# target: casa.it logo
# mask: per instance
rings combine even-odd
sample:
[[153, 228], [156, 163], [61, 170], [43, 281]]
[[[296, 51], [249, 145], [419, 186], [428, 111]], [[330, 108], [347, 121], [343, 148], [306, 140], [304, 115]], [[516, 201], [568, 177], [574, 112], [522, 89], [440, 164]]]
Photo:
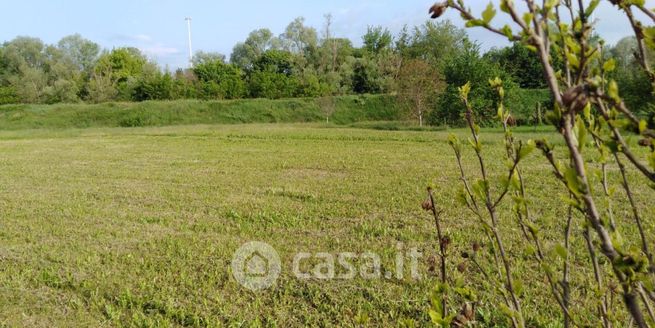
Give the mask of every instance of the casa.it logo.
[[241, 246], [235, 253], [231, 264], [233, 276], [239, 284], [252, 291], [258, 291], [267, 289], [274, 285], [281, 272], [281, 262], [278, 254], [274, 248], [268, 244], [261, 242], [250, 242]]
[[[292, 274], [299, 280], [349, 280], [359, 278], [367, 280], [380, 279], [395, 280], [405, 280], [408, 268], [411, 280], [420, 280], [422, 276], [418, 264], [422, 254], [416, 247], [407, 248], [400, 242], [396, 247], [396, 254], [393, 265], [383, 265], [381, 256], [372, 252], [357, 253], [349, 252], [331, 253], [321, 252], [317, 253], [297, 252], [293, 258]], [[252, 291], [260, 291], [272, 287], [281, 274], [281, 263], [279, 255], [273, 247], [266, 243], [256, 241], [244, 244], [235, 252], [231, 265], [234, 278], [242, 286]]]

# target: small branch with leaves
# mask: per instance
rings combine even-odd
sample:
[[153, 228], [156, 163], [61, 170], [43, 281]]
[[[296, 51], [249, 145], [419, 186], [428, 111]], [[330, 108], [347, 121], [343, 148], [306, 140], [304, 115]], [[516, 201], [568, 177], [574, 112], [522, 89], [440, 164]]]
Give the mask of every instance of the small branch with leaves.
[[[569, 213], [564, 223], [564, 242], [560, 249], [564, 263], [562, 279], [558, 284], [551, 272], [545, 273], [553, 295], [562, 310], [565, 327], [575, 323], [571, 307], [569, 276], [571, 259], [570, 252], [575, 210], [585, 218], [582, 231], [598, 291], [603, 296], [597, 310], [604, 327], [612, 326], [615, 319], [611, 291], [620, 292], [625, 307], [636, 327], [648, 327], [648, 320], [655, 321], [653, 311], [655, 270], [645, 225], [643, 215], [635, 198], [628, 172], [635, 169], [649, 183], [655, 182], [655, 131], [649, 129], [646, 121], [633, 113], [621, 98], [618, 84], [606, 75], [616, 67], [614, 61], [603, 58], [603, 42], [595, 40], [593, 16], [601, 0], [545, 0], [540, 3], [530, 0], [524, 0], [523, 12], [519, 11], [512, 0], [500, 0], [500, 11], [506, 14], [513, 24], [500, 27], [492, 25], [497, 12], [493, 3], [489, 4], [478, 18], [466, 7], [464, 0], [446, 0], [429, 8], [433, 18], [438, 18], [447, 10], [458, 11], [468, 27], [479, 27], [524, 45], [538, 56], [554, 103], [547, 119], [556, 129], [565, 145], [563, 156], [569, 158], [568, 164], [557, 161], [553, 147], [543, 139], [534, 145], [539, 148], [568, 195]], [[465, 85], [459, 91], [466, 107], [465, 118], [471, 134], [469, 141], [477, 157], [481, 178], [470, 184], [463, 169], [460, 142], [453, 136], [449, 141], [455, 152], [464, 190], [460, 198], [465, 206], [473, 211], [492, 241], [497, 273], [502, 277], [503, 293], [513, 326], [520, 327], [526, 326], [512, 273], [512, 264], [499, 231], [497, 208], [509, 193], [515, 200], [515, 213], [524, 236], [536, 250], [535, 259], [543, 265], [546, 261], [546, 253], [533, 224], [527, 202], [526, 187], [519, 165], [528, 143], [517, 142], [504, 122], [506, 158], [510, 163], [508, 178], [504, 180], [497, 198], [492, 198], [489, 173], [483, 157], [480, 133], [467, 98], [471, 86]], [[655, 23], [655, 13], [646, 8], [644, 0], [608, 0], [626, 16], [637, 40], [637, 60], [652, 83], [655, 79], [648, 57], [650, 51], [655, 50], [655, 27], [647, 27], [636, 18], [639, 11]], [[610, 184], [610, 165], [617, 165], [622, 188], [631, 210], [631, 220], [619, 220], [634, 223], [641, 246], [637, 251], [628, 248], [621, 241], [622, 228], [616, 225], [618, 212], [612, 208], [612, 198], [616, 197]], [[630, 134], [639, 135], [641, 149], [634, 148], [629, 141]], [[496, 80], [490, 83], [503, 99], [502, 81]], [[501, 123], [507, 112], [501, 102], [498, 109]], [[563, 58], [563, 67], [554, 65], [553, 55]], [[593, 193], [595, 183], [601, 183], [603, 194]], [[592, 156], [587, 148], [595, 148], [601, 159]], [[600, 172], [600, 182], [592, 179], [594, 172]]]

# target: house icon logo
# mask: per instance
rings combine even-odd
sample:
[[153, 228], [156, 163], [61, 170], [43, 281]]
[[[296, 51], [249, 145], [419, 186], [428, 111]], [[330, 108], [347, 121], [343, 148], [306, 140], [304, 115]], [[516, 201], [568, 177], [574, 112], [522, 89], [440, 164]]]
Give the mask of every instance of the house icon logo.
[[231, 263], [232, 273], [237, 282], [244, 287], [253, 291], [259, 291], [269, 288], [275, 283], [281, 272], [281, 264], [279, 256], [275, 249], [268, 244], [261, 242], [250, 242], [241, 246], [235, 253]]

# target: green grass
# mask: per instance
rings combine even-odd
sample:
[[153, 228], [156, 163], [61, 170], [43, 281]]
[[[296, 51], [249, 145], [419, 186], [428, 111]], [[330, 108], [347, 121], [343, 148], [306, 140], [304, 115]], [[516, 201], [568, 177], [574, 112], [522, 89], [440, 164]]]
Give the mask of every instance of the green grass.
[[[279, 326], [398, 326], [410, 319], [418, 326], [428, 325], [429, 294], [437, 279], [428, 273], [429, 257], [437, 254], [432, 219], [419, 208], [429, 184], [435, 185], [446, 223], [446, 231], [453, 239], [451, 267], [462, 261], [457, 255], [482, 235], [471, 214], [453, 201], [460, 184], [453, 156], [445, 141], [449, 131], [381, 131], [311, 125], [206, 125], [139, 128], [47, 129], [0, 132], [0, 304], [0, 326]], [[290, 272], [292, 257], [297, 252], [377, 252], [386, 268], [392, 267], [398, 242], [425, 252], [419, 266], [426, 279], [299, 281]], [[550, 299], [539, 271], [520, 255], [524, 245], [507, 206], [500, 211], [509, 252], [515, 254], [516, 275], [525, 282], [525, 312], [531, 326], [557, 326], [559, 311]], [[270, 243], [280, 252], [284, 273], [274, 288], [257, 294], [241, 288], [232, 277], [229, 265], [234, 251], [243, 243], [256, 240]], [[558, 199], [564, 192], [551, 177], [542, 159], [536, 154], [528, 158], [525, 175], [531, 193], [540, 206], [538, 220], [550, 250], [566, 210]], [[472, 268], [459, 275], [478, 290], [489, 325], [507, 324], [495, 307], [500, 300], [482, 289], [483, 283]], [[575, 292], [575, 309], [589, 325], [594, 325], [592, 293]], [[589, 269], [582, 254], [571, 279], [576, 292], [587, 288]], [[494, 131], [484, 134], [489, 153], [503, 154], [502, 133]], [[645, 185], [636, 184], [636, 196], [646, 218], [654, 215]], [[520, 138], [556, 137], [546, 130], [519, 133]], [[472, 172], [476, 165], [470, 152], [466, 152], [466, 168]], [[576, 230], [574, 245], [582, 247], [582, 239]], [[494, 173], [500, 173], [504, 165], [490, 165]], [[626, 211], [625, 202], [618, 202], [618, 211]]]
[[[201, 124], [282, 123], [322, 122], [326, 120], [317, 99], [284, 99], [280, 100], [252, 99], [221, 101], [182, 100], [176, 101], [153, 101], [138, 103], [68, 104], [42, 105], [8, 105], [0, 106], [0, 130], [81, 128], [96, 127], [135, 127]], [[353, 96], [335, 97], [335, 112], [330, 116], [330, 121], [337, 124], [348, 124], [365, 121], [382, 121], [399, 120], [402, 116], [395, 104], [394, 97], [385, 95], [367, 95], [365, 96]]]

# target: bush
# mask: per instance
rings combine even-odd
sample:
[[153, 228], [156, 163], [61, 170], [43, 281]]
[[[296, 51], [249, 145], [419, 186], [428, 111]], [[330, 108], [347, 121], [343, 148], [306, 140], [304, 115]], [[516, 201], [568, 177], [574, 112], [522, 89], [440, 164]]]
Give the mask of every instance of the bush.
[[0, 87], [0, 105], [9, 104], [14, 104], [19, 102], [19, 99], [14, 89], [10, 87]]
[[439, 98], [436, 109], [427, 117], [430, 125], [447, 125], [462, 126], [462, 115], [466, 110], [460, 100], [458, 87], [470, 82], [471, 88], [469, 99], [478, 123], [483, 126], [491, 125], [497, 114], [495, 108], [498, 101], [498, 95], [488, 88], [489, 80], [499, 77], [505, 82], [505, 88], [508, 94], [512, 94], [518, 88], [505, 71], [501, 70], [496, 64], [480, 56], [479, 46], [468, 43], [460, 55], [454, 56], [444, 65], [444, 76], [447, 86], [444, 92]]
[[[507, 96], [508, 100], [507, 105], [512, 112], [518, 126], [519, 125], [528, 125], [543, 124], [546, 110], [552, 108], [552, 97], [548, 89], [516, 89], [513, 93]], [[540, 116], [538, 112], [539, 105], [542, 111]]]

